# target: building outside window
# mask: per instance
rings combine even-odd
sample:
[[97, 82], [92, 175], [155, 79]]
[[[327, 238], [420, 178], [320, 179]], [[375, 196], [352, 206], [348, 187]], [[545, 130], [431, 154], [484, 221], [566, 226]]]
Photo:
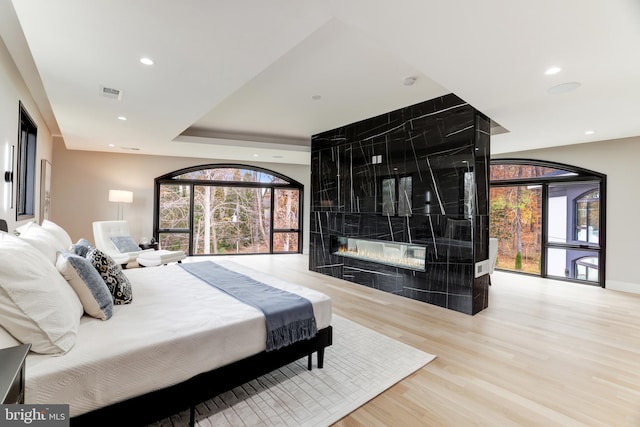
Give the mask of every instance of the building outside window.
[[575, 202], [576, 220], [575, 232], [576, 236], [576, 240], [584, 242], [598, 243], [599, 219], [600, 206], [598, 190], [594, 190], [580, 196]]

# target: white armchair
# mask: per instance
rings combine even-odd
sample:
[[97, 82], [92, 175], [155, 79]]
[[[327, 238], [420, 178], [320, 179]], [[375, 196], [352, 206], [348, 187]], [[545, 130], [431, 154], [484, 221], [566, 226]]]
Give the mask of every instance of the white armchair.
[[[127, 221], [95, 221], [93, 224], [93, 231], [96, 248], [104, 252], [113, 258], [116, 263], [125, 267], [130, 262], [136, 261], [139, 256], [144, 252], [152, 252], [154, 249], [119, 251], [116, 247], [112, 238], [119, 237], [131, 237]], [[134, 249], [132, 246], [130, 249]]]

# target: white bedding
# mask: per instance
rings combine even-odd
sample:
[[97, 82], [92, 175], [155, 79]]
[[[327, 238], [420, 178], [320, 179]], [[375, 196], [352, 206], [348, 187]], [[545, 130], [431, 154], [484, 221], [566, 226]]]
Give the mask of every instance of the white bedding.
[[[114, 315], [110, 320], [104, 321], [86, 316], [82, 317], [76, 344], [67, 354], [57, 356], [30, 354], [27, 358], [25, 403], [70, 403], [70, 415], [74, 416], [154, 390], [176, 384], [205, 371], [211, 370], [265, 350], [266, 332], [263, 315], [258, 309], [248, 306], [204, 283], [174, 264], [167, 266], [125, 270], [133, 289], [133, 302], [129, 305], [114, 306]], [[331, 300], [324, 294], [261, 273], [226, 260], [215, 260], [220, 264], [268, 284], [305, 297], [312, 302], [318, 330], [329, 326], [331, 321]]]

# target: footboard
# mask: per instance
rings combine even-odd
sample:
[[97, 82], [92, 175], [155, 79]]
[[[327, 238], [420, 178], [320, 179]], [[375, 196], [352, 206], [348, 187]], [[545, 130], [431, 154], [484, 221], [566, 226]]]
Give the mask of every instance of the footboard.
[[263, 352], [212, 371], [202, 373], [188, 380], [167, 388], [155, 391], [78, 416], [71, 419], [71, 426], [120, 425], [125, 417], [127, 426], [146, 425], [190, 408], [193, 424], [194, 406], [202, 402], [306, 356], [308, 357], [308, 370], [312, 369], [312, 354], [317, 352], [317, 368], [323, 368], [324, 349], [332, 344], [332, 326], [320, 330], [312, 339], [298, 342], [283, 348], [269, 352]]

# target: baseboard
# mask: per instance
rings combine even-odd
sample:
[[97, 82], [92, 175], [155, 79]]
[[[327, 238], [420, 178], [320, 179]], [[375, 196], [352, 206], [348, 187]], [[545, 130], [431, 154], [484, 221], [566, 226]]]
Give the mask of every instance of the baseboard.
[[624, 282], [620, 281], [606, 280], [606, 289], [612, 290], [632, 293], [636, 294], [640, 294], [640, 284], [636, 283]]

